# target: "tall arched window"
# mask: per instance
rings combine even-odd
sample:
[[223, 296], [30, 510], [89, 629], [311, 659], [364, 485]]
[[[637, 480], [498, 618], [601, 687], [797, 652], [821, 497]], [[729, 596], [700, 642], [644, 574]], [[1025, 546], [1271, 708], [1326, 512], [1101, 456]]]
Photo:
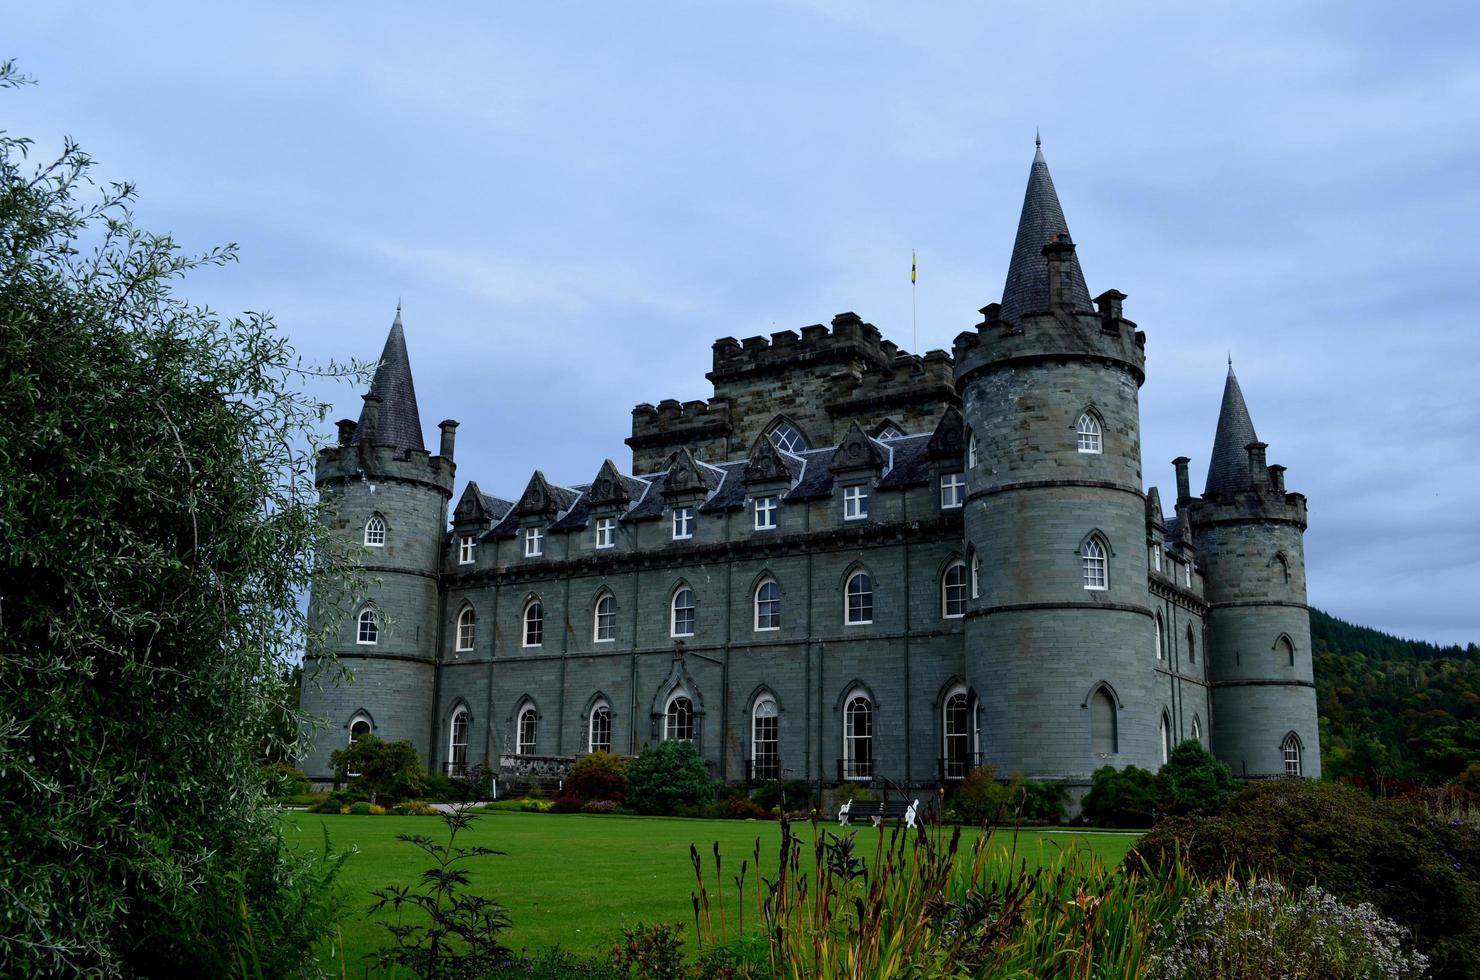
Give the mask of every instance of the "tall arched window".
[[539, 600], [533, 600], [528, 603], [525, 609], [523, 619], [523, 647], [538, 647], [542, 645], [543, 639], [543, 606]]
[[349, 725], [349, 744], [353, 744], [361, 738], [372, 733], [372, 721], [365, 715], [361, 713], [354, 716]]
[[780, 613], [780, 588], [774, 579], [766, 579], [756, 588], [754, 604], [754, 630], [759, 631], [779, 630], [781, 624]]
[[465, 652], [473, 650], [475, 641], [476, 619], [475, 613], [471, 607], [467, 607], [460, 612], [457, 623], [455, 648], [457, 652]]
[[1092, 750], [1098, 756], [1107, 757], [1118, 753], [1118, 731], [1116, 707], [1112, 696], [1106, 688], [1101, 685], [1090, 698]]
[[1288, 584], [1290, 580], [1290, 573], [1287, 557], [1282, 553], [1277, 553], [1274, 559], [1274, 567], [1276, 582], [1279, 584]]
[[695, 731], [695, 712], [692, 700], [685, 695], [673, 695], [666, 706], [664, 736], [665, 740], [693, 740]]
[[693, 591], [685, 586], [674, 592], [671, 604], [671, 637], [686, 637], [694, 635], [696, 626], [696, 600]]
[[358, 616], [357, 637], [357, 645], [373, 645], [378, 643], [378, 623], [373, 608], [364, 608]]
[[1159, 727], [1161, 762], [1164, 766], [1168, 762], [1172, 747], [1171, 725], [1167, 713], [1163, 712], [1160, 719]]
[[468, 709], [459, 707], [454, 713], [449, 728], [448, 776], [462, 776], [466, 771], [470, 724], [471, 717]]
[[771, 696], [762, 694], [755, 702], [752, 719], [752, 778], [756, 780], [779, 780], [781, 775], [779, 755], [779, 711], [776, 701]]
[[969, 700], [965, 689], [956, 689], [946, 699], [943, 707], [942, 724], [943, 752], [942, 765], [943, 777], [948, 780], [964, 779], [972, 766], [972, 761]]
[[523, 755], [537, 754], [537, 742], [538, 714], [533, 705], [526, 704], [518, 714], [516, 734], [516, 754]]
[[873, 734], [873, 706], [868, 696], [856, 690], [846, 700], [844, 716], [842, 779], [871, 780], [874, 774]]
[[384, 547], [386, 539], [386, 523], [383, 517], [377, 513], [371, 516], [364, 527], [364, 545], [371, 547]]
[[1156, 660], [1161, 661], [1165, 659], [1164, 641], [1163, 632], [1163, 621], [1160, 612], [1156, 612], [1154, 619], [1154, 649]]
[[1196, 650], [1196, 638], [1192, 627], [1189, 625], [1186, 632], [1186, 641], [1188, 657], [1189, 664], [1195, 664], [1197, 659]]
[[1104, 590], [1108, 589], [1107, 551], [1104, 542], [1095, 534], [1087, 539], [1083, 547], [1082, 560], [1084, 586], [1085, 590]]
[[610, 752], [612, 744], [612, 713], [610, 705], [604, 698], [596, 702], [590, 713], [588, 728], [588, 752]]
[[971, 554], [970, 579], [971, 597], [974, 599], [980, 598], [980, 583], [981, 561], [979, 555], [973, 550]]
[[942, 579], [942, 615], [947, 618], [959, 618], [964, 616], [967, 606], [967, 567], [964, 562], [956, 561], [948, 567]]
[[1200, 719], [1197, 715], [1194, 715], [1191, 724], [1191, 734], [1192, 738], [1200, 743], [1202, 740], [1202, 729]]
[[844, 621], [846, 625], [863, 625], [873, 623], [873, 590], [870, 576], [865, 571], [855, 571], [846, 579], [845, 592], [845, 617]]
[[1276, 647], [1280, 660], [1284, 665], [1292, 667], [1295, 666], [1295, 651], [1292, 641], [1286, 636], [1282, 635], [1277, 641]]
[[978, 464], [979, 459], [977, 438], [974, 433], [968, 433], [968, 440], [967, 463], [969, 468], [975, 468]]
[[616, 606], [615, 599], [609, 592], [599, 598], [594, 608], [593, 636], [594, 642], [610, 642], [615, 640], [616, 616]]
[[1284, 767], [1284, 775], [1293, 777], [1298, 777], [1303, 774], [1302, 755], [1302, 745], [1298, 736], [1292, 731], [1286, 736], [1281, 745]]
[[1077, 447], [1079, 452], [1098, 454], [1102, 452], [1101, 426], [1099, 420], [1090, 413], [1086, 412], [1080, 416], [1076, 423]]

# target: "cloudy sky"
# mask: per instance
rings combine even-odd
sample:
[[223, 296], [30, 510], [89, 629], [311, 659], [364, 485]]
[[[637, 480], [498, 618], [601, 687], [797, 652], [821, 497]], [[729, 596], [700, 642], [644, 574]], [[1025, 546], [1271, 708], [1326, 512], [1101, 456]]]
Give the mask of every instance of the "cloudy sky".
[[[460, 474], [496, 494], [516, 495], [536, 466], [561, 483], [588, 481], [606, 456], [624, 463], [633, 403], [705, 397], [712, 340], [802, 327], [851, 309], [911, 348], [910, 248], [919, 250], [918, 349], [945, 348], [1000, 294], [1037, 126], [1093, 293], [1115, 286], [1149, 339], [1142, 412], [1145, 482], [1171, 487], [1171, 458], [1189, 454], [1200, 489], [1230, 351], [1259, 434], [1310, 506], [1310, 601], [1348, 619], [1427, 640], [1480, 641], [1480, 412], [1476, 302], [1480, 260], [1480, 12], [1457, 3], [872, 4], [807, 0], [791, 3], [289, 4], [24, 4], [7, 9], [0, 57], [15, 57], [40, 85], [0, 95], [0, 124], [49, 148], [70, 133], [99, 160], [102, 175], [138, 182], [140, 222], [197, 249], [234, 240], [243, 262], [190, 280], [186, 293], [225, 312], [268, 309], [310, 359], [375, 357], [401, 297], [424, 423], [458, 418]], [[326, 389], [340, 416], [358, 414], [357, 392]]]

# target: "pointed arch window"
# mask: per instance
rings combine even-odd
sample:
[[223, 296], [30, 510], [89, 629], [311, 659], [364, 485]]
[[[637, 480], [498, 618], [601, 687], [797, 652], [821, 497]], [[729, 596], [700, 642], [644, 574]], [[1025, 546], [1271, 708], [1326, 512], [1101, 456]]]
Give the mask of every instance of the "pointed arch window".
[[1303, 776], [1302, 745], [1298, 736], [1292, 731], [1286, 736], [1281, 745], [1284, 768], [1284, 775], [1291, 777], [1298, 777]]
[[364, 608], [358, 616], [357, 635], [357, 645], [374, 645], [378, 643], [379, 628], [374, 608]]
[[867, 572], [855, 571], [846, 579], [845, 592], [845, 625], [864, 625], [871, 624], [873, 620], [873, 591], [871, 578]]
[[1282, 635], [1277, 641], [1276, 648], [1281, 662], [1285, 665], [1291, 667], [1295, 666], [1295, 650], [1292, 642], [1288, 636]]
[[364, 528], [364, 544], [369, 547], [381, 547], [385, 546], [387, 525], [384, 519], [379, 513], [371, 515]]
[[1108, 757], [1118, 753], [1118, 725], [1117, 712], [1112, 694], [1102, 685], [1095, 691], [1090, 700], [1092, 750], [1097, 756]]
[[1104, 590], [1108, 589], [1107, 548], [1098, 535], [1092, 535], [1084, 544], [1082, 555], [1083, 585], [1086, 590]]
[[529, 755], [536, 754], [537, 748], [538, 724], [538, 713], [533, 705], [527, 704], [518, 713], [516, 732], [516, 755]]
[[753, 780], [779, 780], [781, 776], [779, 753], [779, 710], [776, 700], [768, 694], [762, 694], [755, 702], [752, 713], [751, 774]]
[[1281, 584], [1288, 584], [1290, 580], [1290, 573], [1288, 561], [1285, 555], [1281, 552], [1276, 554], [1274, 560], [1274, 568], [1277, 582]]
[[671, 636], [676, 638], [693, 636], [696, 628], [696, 600], [693, 591], [687, 587], [682, 587], [675, 592], [671, 602]]
[[977, 438], [974, 433], [968, 433], [968, 440], [967, 462], [969, 468], [975, 468], [978, 464], [979, 455]]
[[970, 709], [968, 696], [964, 688], [958, 688], [950, 693], [944, 702], [942, 720], [942, 774], [946, 780], [963, 780], [972, 767]]
[[687, 695], [677, 694], [669, 699], [665, 712], [664, 740], [693, 740], [695, 731], [695, 711], [693, 702]]
[[796, 427], [787, 422], [781, 421], [772, 426], [769, 435], [774, 444], [783, 451], [794, 454], [805, 451], [808, 447], [806, 439]]
[[588, 752], [610, 752], [612, 744], [612, 711], [609, 702], [603, 698], [597, 701], [591, 711], [588, 724]]
[[965, 562], [955, 561], [947, 568], [942, 578], [942, 615], [946, 618], [960, 618], [964, 616], [967, 608], [967, 580], [968, 574]]
[[1196, 648], [1197, 644], [1195, 633], [1191, 625], [1189, 625], [1186, 632], [1186, 640], [1189, 664], [1195, 664], [1197, 661], [1197, 652]]
[[1172, 749], [1172, 740], [1171, 727], [1168, 715], [1165, 711], [1161, 715], [1159, 723], [1159, 735], [1161, 759], [1161, 764], [1165, 765], [1169, 760]]
[[609, 593], [603, 593], [594, 606], [593, 638], [594, 642], [611, 642], [615, 640], [616, 622], [616, 605], [614, 596]]
[[447, 770], [449, 776], [462, 776], [466, 773], [471, 715], [465, 707], [459, 707], [454, 713], [449, 726], [449, 742]]
[[1084, 412], [1078, 419], [1076, 424], [1077, 448], [1080, 453], [1102, 454], [1102, 431], [1100, 422], [1092, 413]]
[[842, 778], [846, 780], [872, 780], [874, 773], [873, 731], [874, 727], [874, 707], [869, 697], [861, 691], [853, 691], [846, 700], [844, 714]]
[[455, 652], [468, 652], [474, 649], [476, 626], [476, 616], [474, 610], [470, 607], [466, 607], [460, 613], [457, 619]]
[[1156, 612], [1154, 619], [1154, 650], [1155, 656], [1158, 661], [1163, 661], [1165, 657], [1163, 626], [1163, 620], [1160, 612]]
[[778, 583], [773, 579], [768, 578], [760, 583], [755, 592], [754, 609], [754, 631], [772, 631], [781, 629], [781, 596]]
[[970, 582], [971, 596], [974, 600], [980, 598], [980, 583], [981, 561], [979, 555], [973, 550], [971, 557]]
[[1200, 719], [1197, 715], [1194, 715], [1191, 724], [1191, 737], [1195, 740], [1201, 743], [1202, 739], [1202, 731]]
[[526, 605], [523, 616], [523, 647], [537, 647], [542, 646], [544, 617], [542, 601], [532, 600]]

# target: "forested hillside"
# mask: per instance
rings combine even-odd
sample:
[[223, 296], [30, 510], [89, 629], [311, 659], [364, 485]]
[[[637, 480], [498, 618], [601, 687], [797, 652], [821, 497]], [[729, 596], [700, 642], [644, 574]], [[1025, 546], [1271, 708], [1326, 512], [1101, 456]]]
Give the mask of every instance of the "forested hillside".
[[1480, 791], [1480, 649], [1477, 645], [1440, 647], [1427, 642], [1406, 640], [1345, 622], [1312, 608], [1311, 627], [1320, 717], [1323, 767], [1327, 776], [1356, 777], [1367, 783], [1397, 779], [1433, 785], [1456, 781]]

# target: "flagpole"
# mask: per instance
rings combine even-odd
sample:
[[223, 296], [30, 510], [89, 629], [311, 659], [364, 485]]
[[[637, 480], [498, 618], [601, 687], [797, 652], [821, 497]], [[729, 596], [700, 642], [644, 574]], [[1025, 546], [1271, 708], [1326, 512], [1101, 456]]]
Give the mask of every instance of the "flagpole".
[[916, 306], [916, 252], [912, 248], [911, 288], [912, 310], [912, 351], [918, 355], [919, 351]]

